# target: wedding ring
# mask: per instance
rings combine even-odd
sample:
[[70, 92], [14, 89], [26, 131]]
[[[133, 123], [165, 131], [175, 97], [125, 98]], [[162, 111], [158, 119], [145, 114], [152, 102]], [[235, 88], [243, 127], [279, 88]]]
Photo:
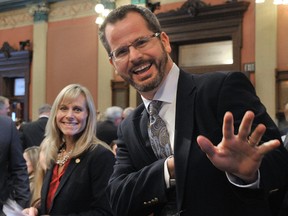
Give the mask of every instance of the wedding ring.
[[247, 138], [247, 143], [251, 146], [256, 146], [257, 144], [257, 143], [253, 141], [253, 138], [252, 140], [250, 135], [248, 139]]
[[247, 137], [247, 142], [250, 146], [251, 145], [250, 141]]

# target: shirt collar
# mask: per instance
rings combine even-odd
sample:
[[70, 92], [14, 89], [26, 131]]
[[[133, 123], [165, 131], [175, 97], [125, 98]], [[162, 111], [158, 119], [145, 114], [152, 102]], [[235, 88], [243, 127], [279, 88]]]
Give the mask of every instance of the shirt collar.
[[[178, 67], [174, 62], [173, 65], [167, 76], [167, 77], [161, 85], [154, 97], [153, 100], [157, 100], [162, 101], [168, 103], [172, 103], [173, 101], [176, 97], [179, 74], [180, 69]], [[151, 100], [145, 99], [145, 98], [141, 96], [141, 97], [146, 108], [146, 110], [149, 104], [150, 104]]]

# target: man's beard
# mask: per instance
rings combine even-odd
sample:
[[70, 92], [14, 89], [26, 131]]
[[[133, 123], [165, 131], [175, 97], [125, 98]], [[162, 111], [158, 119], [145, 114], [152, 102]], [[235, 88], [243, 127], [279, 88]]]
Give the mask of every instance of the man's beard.
[[132, 86], [139, 92], [148, 92], [152, 90], [157, 88], [160, 84], [165, 76], [165, 69], [168, 61], [168, 57], [166, 52], [162, 49], [163, 51], [158, 65], [155, 60], [153, 61], [152, 65], [156, 65], [155, 66], [158, 72], [156, 76], [152, 81], [147, 84], [138, 83], [140, 84], [138, 84], [134, 82], [132, 76], [134, 75], [129, 76], [129, 79], [127, 76], [125, 80], [126, 81]]

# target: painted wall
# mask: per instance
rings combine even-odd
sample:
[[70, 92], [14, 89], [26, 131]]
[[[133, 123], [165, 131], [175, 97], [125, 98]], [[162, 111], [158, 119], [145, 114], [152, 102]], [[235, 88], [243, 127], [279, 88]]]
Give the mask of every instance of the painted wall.
[[278, 40], [277, 47], [277, 68], [280, 70], [288, 70], [288, 35], [288, 5], [280, 5], [282, 6], [278, 6], [277, 23], [278, 23], [277, 30], [277, 42]]
[[[47, 80], [46, 84], [47, 92], [46, 91], [47, 102], [52, 103], [59, 92], [66, 85], [73, 83], [78, 83], [87, 87], [91, 92], [94, 98], [97, 98], [98, 68], [97, 70], [98, 60], [98, 28], [95, 24], [95, 16], [81, 18], [68, 20], [49, 23], [48, 28], [47, 51]], [[97, 106], [97, 101], [95, 101], [95, 105]]]
[[[17, 27], [5, 29], [1, 29], [0, 27], [0, 46], [1, 48], [4, 42], [8, 42], [14, 49], [19, 50], [20, 48], [19, 43], [20, 41], [24, 41], [28, 39], [31, 41], [32, 41], [33, 37], [33, 25], [29, 25], [27, 26]], [[33, 50], [33, 47], [32, 48]]]

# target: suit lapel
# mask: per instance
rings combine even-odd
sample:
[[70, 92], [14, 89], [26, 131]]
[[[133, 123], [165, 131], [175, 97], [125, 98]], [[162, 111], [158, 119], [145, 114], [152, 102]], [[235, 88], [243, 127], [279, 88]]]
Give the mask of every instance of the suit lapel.
[[136, 133], [137, 134], [136, 137], [140, 137], [142, 140], [141, 145], [137, 145], [138, 149], [139, 147], [139, 152], [142, 152], [143, 158], [146, 164], [152, 163], [150, 162], [153, 161], [157, 160], [157, 159], [151, 147], [149, 139], [147, 130], [148, 126], [148, 114], [143, 104], [143, 109], [142, 114], [133, 119], [133, 122]]
[[194, 111], [195, 99], [196, 91], [193, 77], [184, 73], [181, 70], [178, 83], [176, 107], [175, 132], [174, 149], [175, 164], [175, 168], [177, 183], [177, 204], [178, 209], [181, 209], [184, 193], [185, 180], [186, 180], [188, 160], [191, 146], [195, 138], [193, 137], [194, 125]]
[[49, 188], [50, 186], [50, 182], [52, 177], [54, 166], [52, 166], [52, 168], [47, 170], [47, 174], [45, 175], [43, 183], [42, 188], [41, 196], [44, 194], [46, 196], [41, 197], [41, 201], [42, 202], [41, 206], [44, 206], [41, 208], [45, 210], [42, 212], [48, 212], [47, 209], [47, 204], [46, 206], [47, 201], [47, 197]]
[[54, 197], [52, 201], [50, 210], [49, 211], [54, 208], [53, 207], [53, 206], [55, 198], [56, 198], [63, 187], [66, 183], [73, 172], [73, 171], [76, 167], [79, 164], [74, 161], [78, 160], [76, 161], [81, 161], [82, 156], [78, 158], [72, 158], [68, 165], [67, 169], [66, 169], [64, 174], [61, 179], [60, 183], [55, 193]]

